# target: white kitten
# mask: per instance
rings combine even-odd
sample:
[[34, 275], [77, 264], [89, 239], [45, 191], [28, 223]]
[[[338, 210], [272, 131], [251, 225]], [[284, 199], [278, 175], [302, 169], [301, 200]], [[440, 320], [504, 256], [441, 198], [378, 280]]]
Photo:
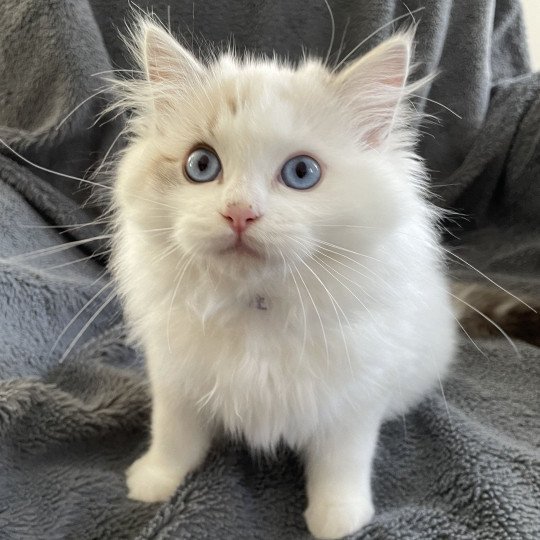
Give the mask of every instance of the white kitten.
[[435, 228], [436, 213], [423, 197], [425, 173], [413, 150], [414, 138], [407, 104], [411, 35], [397, 35], [336, 74], [317, 61], [309, 59], [294, 68], [270, 59], [237, 59], [225, 54], [204, 66], [160, 27], [143, 21], [134, 43], [146, 79], [123, 83], [125, 105], [136, 110], [130, 125], [132, 140], [120, 164], [115, 193], [117, 218], [113, 266], [133, 333], [145, 351], [153, 401], [152, 438], [149, 450], [128, 469], [129, 497], [145, 501], [165, 501], [188, 474], [202, 463], [215, 433], [222, 429], [254, 448], [271, 450], [281, 441], [298, 450], [306, 462], [308, 504], [305, 516], [309, 530], [318, 538], [339, 538], [368, 524], [374, 513], [370, 487], [371, 465], [381, 422], [415, 404], [445, 373], [454, 349], [454, 329]]

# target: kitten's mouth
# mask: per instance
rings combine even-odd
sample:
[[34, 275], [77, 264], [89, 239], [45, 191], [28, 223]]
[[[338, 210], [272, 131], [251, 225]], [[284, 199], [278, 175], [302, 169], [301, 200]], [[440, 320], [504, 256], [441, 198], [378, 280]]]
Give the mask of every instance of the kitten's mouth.
[[237, 239], [235, 243], [219, 251], [224, 254], [229, 254], [237, 256], [248, 257], [252, 258], [261, 259], [262, 257], [261, 253], [255, 249], [247, 245], [241, 239]]

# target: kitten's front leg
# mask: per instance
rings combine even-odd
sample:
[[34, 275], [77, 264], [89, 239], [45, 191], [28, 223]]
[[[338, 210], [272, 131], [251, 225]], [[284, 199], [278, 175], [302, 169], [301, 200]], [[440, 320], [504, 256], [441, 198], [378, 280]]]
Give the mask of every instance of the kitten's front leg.
[[151, 374], [152, 384], [152, 435], [151, 444], [147, 452], [130, 466], [126, 473], [129, 498], [146, 502], [165, 501], [171, 496], [187, 474], [199, 466], [205, 458], [211, 439], [209, 431], [202, 423], [195, 409], [179, 396], [180, 385], [174, 385], [174, 381], [168, 380], [161, 374]]
[[307, 460], [306, 464], [308, 505], [305, 515], [307, 526], [314, 537], [322, 539], [337, 539], [357, 531], [369, 522], [373, 516], [374, 510], [371, 494], [371, 470], [373, 456], [382, 419], [382, 414], [360, 410], [353, 413], [349, 412], [346, 418], [328, 427], [314, 437], [307, 449]]

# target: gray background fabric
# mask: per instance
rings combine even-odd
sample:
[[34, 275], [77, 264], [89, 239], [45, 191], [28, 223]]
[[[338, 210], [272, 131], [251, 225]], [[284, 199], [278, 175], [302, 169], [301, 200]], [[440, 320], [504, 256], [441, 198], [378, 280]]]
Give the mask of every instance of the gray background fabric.
[[[0, 159], [0, 539], [243, 538], [308, 538], [301, 513], [305, 504], [301, 463], [285, 449], [274, 459], [253, 459], [244, 447], [218, 440], [204, 466], [165, 505], [147, 505], [127, 500], [122, 471], [147, 445], [148, 402], [140, 356], [126, 344], [119, 306], [113, 301], [92, 323], [63, 364], [60, 358], [80, 329], [110, 294], [106, 288], [55, 345], [69, 321], [108, 281], [104, 255], [76, 262], [106, 248], [103, 239], [43, 256], [14, 256], [103, 233], [101, 225], [71, 229], [71, 224], [88, 222], [104, 208], [98, 197], [82, 207], [90, 192], [82, 184], [35, 169], [2, 147]], [[331, 0], [337, 28], [331, 57], [335, 60], [346, 28], [341, 57], [378, 28], [410, 9], [426, 8], [416, 14], [418, 76], [437, 68], [441, 74], [428, 89], [428, 97], [458, 112], [461, 120], [431, 101], [417, 100], [417, 105], [440, 119], [439, 123], [426, 123], [420, 148], [433, 174], [432, 190], [438, 203], [464, 213], [447, 238], [457, 253], [515, 290], [540, 290], [540, 78], [530, 75], [518, 2], [511, 0], [407, 0]], [[407, 415], [383, 426], [373, 480], [377, 517], [358, 537], [366, 539], [456, 538], [461, 539], [540, 539], [540, 355], [538, 349], [518, 342], [519, 357], [502, 338], [478, 342], [482, 354], [464, 338], [454, 370], [440, 390]], [[123, 124], [120, 118], [92, 123], [109, 98], [106, 91], [87, 101], [57, 128], [70, 111], [101, 88], [102, 80], [93, 74], [130, 65], [117, 35], [130, 11], [127, 0], [4, 0], [0, 20], [0, 136], [27, 158], [43, 166], [77, 176], [91, 172], [107, 152]], [[231, 2], [153, 1], [154, 12], [166, 23], [170, 4], [171, 28], [198, 52], [198, 43], [224, 43], [232, 34], [239, 48], [298, 57], [303, 48], [324, 56], [330, 40], [329, 16], [322, 0]], [[392, 33], [391, 24], [360, 47], [364, 52]]]

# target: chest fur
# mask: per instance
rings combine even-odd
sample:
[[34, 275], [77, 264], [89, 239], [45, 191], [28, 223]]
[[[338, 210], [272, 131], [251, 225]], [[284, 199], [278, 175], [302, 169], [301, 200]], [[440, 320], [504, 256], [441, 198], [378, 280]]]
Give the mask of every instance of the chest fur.
[[202, 414], [223, 426], [230, 433], [245, 437], [252, 446], [269, 448], [283, 439], [293, 447], [309, 437], [323, 418], [328, 416], [340, 400], [341, 393], [329, 390], [345, 383], [350, 374], [339, 369], [339, 358], [344, 358], [343, 341], [328, 328], [323, 338], [319, 327], [299, 325], [296, 314], [277, 308], [265, 299], [263, 310], [257, 303], [239, 312], [228, 312], [218, 319], [214, 318], [204, 324], [188, 319], [176, 321], [174, 347], [179, 379], [183, 381], [183, 390], [197, 405]]

